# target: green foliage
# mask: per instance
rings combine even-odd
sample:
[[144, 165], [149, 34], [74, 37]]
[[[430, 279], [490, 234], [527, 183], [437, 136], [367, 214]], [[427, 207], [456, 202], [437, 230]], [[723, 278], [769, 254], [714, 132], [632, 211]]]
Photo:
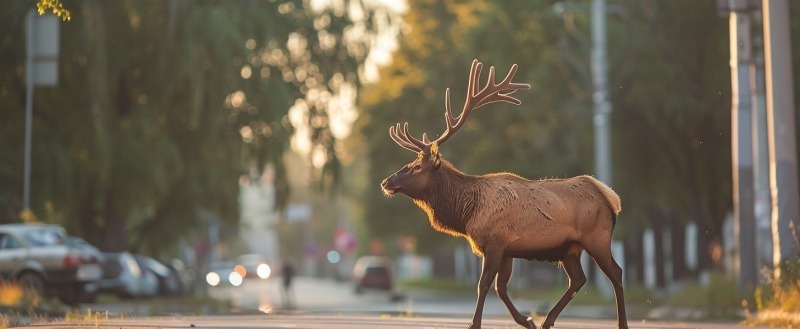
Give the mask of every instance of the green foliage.
[[[209, 219], [217, 218], [224, 229], [235, 229], [238, 218], [238, 180], [241, 175], [262, 170], [267, 162], [275, 164], [279, 206], [285, 205], [289, 192], [283, 159], [296, 128], [286, 115], [297, 99], [308, 99], [310, 79], [286, 78], [283, 73], [317, 68], [315, 93], [337, 94], [339, 77], [356, 87], [361, 83], [356, 73], [369, 51], [370, 22], [355, 20], [335, 6], [311, 9], [305, 1], [234, 2], [222, 1], [110, 1], [80, 0], [73, 12], [79, 24], [62, 25], [58, 88], [37, 88], [34, 101], [32, 212], [43, 221], [64, 224], [70, 233], [80, 235], [105, 250], [129, 249], [160, 255], [172, 252], [181, 239], [204, 233]], [[0, 222], [16, 221], [20, 212], [24, 107], [24, 2], [10, 1], [1, 3], [0, 17], [6, 22], [0, 35], [0, 52], [5, 64], [0, 72], [0, 147], [7, 152], [0, 152]], [[336, 141], [326, 120], [314, 120], [315, 137], [311, 145], [321, 145], [330, 182], [337, 176]], [[365, 38], [344, 38], [345, 30], [361, 23]], [[290, 38], [306, 38], [306, 46], [290, 49]], [[317, 35], [324, 31], [334, 40], [321, 47]], [[327, 116], [328, 107], [324, 104], [312, 108], [317, 116]], [[369, 20], [374, 10], [365, 7], [363, 18]], [[331, 23], [325, 26], [314, 23], [324, 16]], [[286, 55], [274, 63], [269, 55], [279, 53]]]
[[[425, 132], [434, 137], [443, 132], [443, 90], [450, 86], [456, 113], [464, 97], [469, 64], [475, 58], [504, 72], [515, 62], [521, 66], [515, 80], [532, 84], [532, 90], [516, 93], [523, 103], [520, 107], [493, 104], [475, 112], [461, 131], [441, 147], [443, 155], [464, 172], [475, 175], [508, 170], [531, 179], [592, 174], [594, 166], [591, 91], [588, 42], [589, 28], [588, 10], [577, 9], [560, 16], [552, 9], [552, 1], [494, 2], [466, 1], [413, 1], [403, 21], [409, 26], [391, 65], [382, 70], [380, 83], [367, 87], [359, 98], [363, 112], [357, 123], [371, 163], [364, 216], [371, 232], [385, 238], [407, 233], [419, 237], [421, 251], [426, 252], [453, 241], [430, 229], [424, 214], [403, 196], [387, 199], [378, 192], [379, 182], [415, 156], [394, 145], [386, 132], [391, 124], [407, 121], [416, 137]], [[621, 2], [625, 15], [609, 15], [609, 67], [612, 114], [613, 187], [623, 199], [623, 211], [618, 221], [616, 238], [638, 233], [650, 224], [644, 214], [650, 208], [681, 221], [698, 221], [703, 229], [718, 235], [726, 211], [730, 208], [730, 152], [730, 95], [726, 20], [716, 18], [714, 3], [674, 2]]]
[[70, 11], [63, 7], [61, 0], [38, 0], [36, 4], [38, 13], [42, 15], [48, 10], [52, 10], [52, 13], [57, 15], [59, 17], [64, 21], [68, 21], [71, 19], [71, 15]]
[[[429, 227], [425, 215], [403, 196], [387, 199], [379, 193], [377, 187], [382, 179], [415, 157], [392, 142], [387, 133], [389, 126], [399, 122], [409, 122], [411, 131], [419, 138], [424, 131], [434, 138], [444, 131], [444, 89], [450, 87], [454, 111], [458, 112], [466, 93], [466, 82], [471, 61], [477, 58], [488, 66], [496, 66], [498, 72], [506, 72], [514, 62], [521, 64], [514, 81], [531, 83], [533, 91], [522, 91], [515, 94], [524, 105], [493, 104], [477, 111], [460, 131], [441, 148], [442, 154], [466, 173], [481, 174], [499, 171], [512, 171], [527, 177], [545, 177], [574, 175], [589, 171], [590, 164], [576, 160], [590, 151], [587, 145], [566, 137], [569, 133], [589, 137], [590, 117], [579, 113], [589, 113], [570, 99], [570, 93], [561, 83], [547, 80], [557, 76], [557, 62], [561, 61], [557, 50], [549, 46], [556, 43], [559, 32], [545, 27], [558, 24], [558, 19], [551, 14], [547, 3], [538, 1], [504, 2], [463, 1], [459, 2], [413, 1], [403, 21], [410, 27], [410, 33], [402, 35], [399, 48], [391, 65], [382, 70], [380, 83], [365, 88], [359, 98], [363, 112], [356, 124], [359, 131], [365, 135], [366, 147], [371, 164], [365, 200], [368, 205], [364, 215], [370, 231], [377, 236], [391, 238], [399, 234], [411, 234], [418, 237], [420, 251], [426, 252], [457, 240], [444, 238]], [[558, 149], [560, 161], [542, 161], [553, 149]], [[551, 111], [557, 104], [565, 104], [556, 111]]]

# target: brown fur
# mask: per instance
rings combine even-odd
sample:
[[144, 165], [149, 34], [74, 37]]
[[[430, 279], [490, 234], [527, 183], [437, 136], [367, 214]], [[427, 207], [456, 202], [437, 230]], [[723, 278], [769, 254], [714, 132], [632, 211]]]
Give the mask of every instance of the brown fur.
[[494, 81], [494, 67], [490, 68], [488, 83], [482, 89], [479, 82], [482, 64], [474, 59], [471, 69], [464, 108], [458, 117], [453, 116], [447, 89], [445, 119], [448, 128], [434, 141], [429, 141], [424, 133], [420, 141], [409, 134], [407, 123], [389, 128], [390, 137], [399, 145], [418, 154], [417, 159], [402, 168], [382, 182], [381, 186], [386, 196], [402, 193], [408, 196], [426, 212], [433, 229], [453, 235], [466, 237], [475, 253], [483, 258], [483, 267], [478, 287], [478, 296], [471, 329], [480, 328], [484, 303], [487, 291], [496, 277], [496, 291], [517, 323], [527, 328], [536, 328], [531, 318], [523, 316], [512, 304], [506, 290], [512, 272], [513, 258], [559, 262], [570, 280], [568, 289], [549, 313], [541, 328], [550, 328], [559, 314], [586, 281], [580, 262], [581, 254], [585, 249], [611, 281], [615, 292], [619, 328], [627, 328], [622, 281], [622, 270], [614, 260], [610, 251], [611, 238], [617, 215], [621, 209], [620, 198], [606, 185], [589, 176], [580, 176], [572, 178], [532, 181], [510, 173], [501, 173], [478, 176], [465, 175], [441, 157], [437, 148], [463, 126], [472, 111], [486, 103], [505, 102], [519, 105], [520, 101], [509, 95], [521, 89], [529, 89], [530, 85], [511, 82], [517, 68], [516, 64], [512, 66], [506, 78], [497, 85]]
[[[529, 180], [512, 173], [499, 173], [477, 176], [464, 174], [437, 154], [419, 157], [386, 180], [382, 185], [387, 196], [399, 191], [409, 196], [428, 216], [431, 226], [438, 231], [465, 238], [470, 244], [474, 253], [484, 258], [484, 273], [490, 258], [521, 258], [532, 260], [555, 262], [564, 267], [570, 279], [570, 287], [545, 320], [543, 328], [552, 326], [557, 316], [585, 281], [578, 256], [586, 249], [611, 279], [615, 287], [618, 304], [618, 316], [621, 328], [626, 327], [621, 281], [621, 270], [611, 257], [610, 244], [616, 218], [621, 209], [620, 198], [612, 189], [590, 176], [580, 176], [564, 179]], [[533, 327], [532, 323], [513, 308], [509, 299], [507, 305], [516, 321], [524, 326]], [[506, 299], [504, 283], [498, 282], [498, 295]], [[508, 270], [498, 269], [497, 276], [510, 276], [511, 267], [507, 265]], [[472, 328], [479, 328], [480, 316], [477, 308]], [[484, 280], [483, 273], [479, 290], [479, 302], [481, 285], [495, 276]]]

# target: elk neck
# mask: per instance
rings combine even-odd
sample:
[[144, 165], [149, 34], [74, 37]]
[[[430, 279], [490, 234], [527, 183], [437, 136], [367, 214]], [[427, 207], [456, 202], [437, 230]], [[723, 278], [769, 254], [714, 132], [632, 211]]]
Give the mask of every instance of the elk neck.
[[434, 175], [431, 188], [419, 198], [414, 198], [414, 202], [427, 213], [430, 222], [433, 228], [439, 231], [458, 236], [464, 236], [466, 232], [466, 226], [469, 220], [473, 217], [476, 206], [480, 200], [480, 184], [474, 176], [464, 174], [443, 158], [441, 166]]

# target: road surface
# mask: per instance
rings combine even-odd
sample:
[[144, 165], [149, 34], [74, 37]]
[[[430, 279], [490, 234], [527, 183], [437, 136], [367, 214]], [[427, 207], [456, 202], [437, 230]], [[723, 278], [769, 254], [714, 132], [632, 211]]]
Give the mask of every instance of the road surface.
[[[411, 291], [403, 300], [392, 300], [390, 295], [382, 293], [370, 293], [355, 295], [350, 284], [327, 280], [299, 277], [295, 282], [293, 294], [296, 301], [292, 307], [284, 305], [279, 280], [247, 281], [240, 287], [225, 286], [209, 289], [209, 294], [216, 298], [230, 301], [234, 315], [196, 315], [209, 313], [202, 309], [161, 303], [153, 303], [158, 309], [143, 308], [141, 304], [134, 309], [123, 303], [85, 305], [94, 312], [101, 312], [100, 319], [88, 319], [77, 321], [62, 321], [40, 322], [28, 327], [41, 328], [310, 328], [331, 328], [335, 329], [366, 328], [384, 329], [397, 328], [466, 328], [469, 324], [474, 306], [474, 297], [467, 295], [445, 295]], [[613, 304], [606, 307], [592, 307], [577, 305], [569, 305], [556, 322], [555, 328], [617, 328]], [[719, 329], [754, 328], [739, 325], [732, 321], [718, 323], [671, 321], [655, 321], [630, 318], [630, 328], [690, 328]], [[501, 301], [491, 294], [487, 298], [484, 314], [483, 328], [521, 328], [512, 321]], [[537, 324], [541, 324], [549, 306], [545, 302], [515, 298], [514, 302], [520, 310], [532, 310]]]

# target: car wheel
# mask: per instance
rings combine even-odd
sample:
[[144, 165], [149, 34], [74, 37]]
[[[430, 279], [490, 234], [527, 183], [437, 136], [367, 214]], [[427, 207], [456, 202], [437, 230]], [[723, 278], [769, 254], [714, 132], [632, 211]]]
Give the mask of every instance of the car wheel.
[[40, 297], [44, 297], [45, 288], [44, 281], [40, 275], [34, 272], [27, 271], [21, 274], [17, 277], [17, 282], [21, 287], [26, 294], [33, 298]]

